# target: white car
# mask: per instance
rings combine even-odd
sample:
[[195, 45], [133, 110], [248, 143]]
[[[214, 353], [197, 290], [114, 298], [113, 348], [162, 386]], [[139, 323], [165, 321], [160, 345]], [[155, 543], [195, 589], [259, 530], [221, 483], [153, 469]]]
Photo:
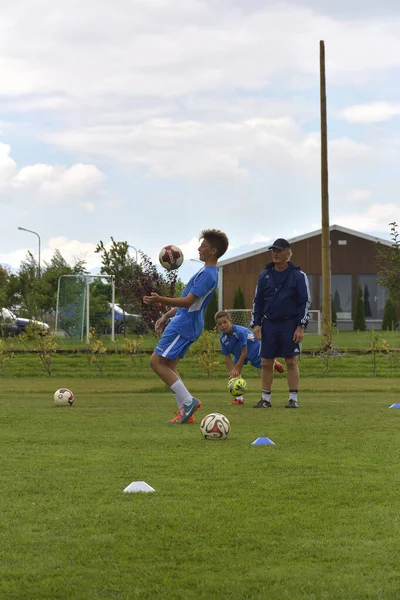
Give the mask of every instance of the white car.
[[49, 331], [49, 325], [41, 321], [34, 319], [29, 319], [16, 316], [11, 310], [7, 309], [2, 309], [7, 311], [15, 321], [20, 333], [24, 332], [28, 325], [35, 325], [37, 328], [47, 332]]

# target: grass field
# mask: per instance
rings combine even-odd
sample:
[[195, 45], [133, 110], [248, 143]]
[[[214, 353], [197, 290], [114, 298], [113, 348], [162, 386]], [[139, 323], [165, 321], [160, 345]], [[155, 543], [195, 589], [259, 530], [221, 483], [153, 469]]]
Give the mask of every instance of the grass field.
[[[272, 409], [254, 411], [250, 406], [260, 398], [254, 385], [243, 407], [227, 406], [226, 379], [189, 379], [188, 386], [203, 402], [200, 417], [215, 410], [225, 413], [233, 428], [226, 442], [203, 441], [197, 425], [165, 426], [175, 405], [173, 399], [154, 378], [141, 379], [76, 377], [71, 374], [62, 383], [71, 386], [77, 399], [72, 408], [53, 408], [54, 378], [4, 378], [0, 380], [0, 444], [2, 492], [0, 498], [0, 599], [94, 600], [99, 599], [272, 599], [324, 600], [399, 599], [400, 587], [398, 532], [400, 525], [400, 473], [397, 450], [400, 443], [400, 411], [388, 407], [399, 400], [399, 386], [396, 379], [307, 378], [303, 382], [299, 410], [285, 410], [286, 380], [280, 377], [275, 383]], [[124, 487], [136, 480], [143, 480], [156, 489], [154, 494], [123, 494]], [[268, 436], [276, 445], [257, 448], [250, 443], [260, 436]]]

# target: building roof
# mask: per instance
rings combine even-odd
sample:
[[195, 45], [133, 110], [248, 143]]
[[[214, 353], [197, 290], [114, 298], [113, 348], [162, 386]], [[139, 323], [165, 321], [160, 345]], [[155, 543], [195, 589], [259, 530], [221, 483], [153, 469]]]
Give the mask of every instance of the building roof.
[[[334, 224], [329, 227], [330, 231], [337, 231], [361, 238], [376, 243], [378, 242], [387, 246], [392, 246], [392, 242], [389, 240], [373, 236]], [[218, 267], [226, 265], [260, 254], [267, 252], [270, 245], [269, 243], [268, 245], [222, 261], [218, 261]], [[300, 236], [295, 237], [288, 240], [291, 245], [315, 236], [321, 235], [323, 229], [319, 229]]]

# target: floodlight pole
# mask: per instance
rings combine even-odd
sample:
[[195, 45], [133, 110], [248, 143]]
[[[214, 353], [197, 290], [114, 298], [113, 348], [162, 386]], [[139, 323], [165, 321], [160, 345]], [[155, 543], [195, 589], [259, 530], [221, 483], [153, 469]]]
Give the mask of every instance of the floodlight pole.
[[324, 41], [320, 41], [320, 106], [321, 128], [321, 247], [322, 251], [321, 260], [322, 286], [322, 332], [323, 336], [329, 336], [332, 319], [331, 280], [331, 264], [330, 241], [329, 212], [328, 169], [328, 149], [326, 91], [325, 58], [325, 50]]

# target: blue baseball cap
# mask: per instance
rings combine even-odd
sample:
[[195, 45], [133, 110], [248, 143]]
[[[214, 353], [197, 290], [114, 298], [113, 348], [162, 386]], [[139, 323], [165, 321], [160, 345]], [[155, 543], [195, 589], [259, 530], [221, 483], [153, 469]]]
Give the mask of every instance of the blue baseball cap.
[[286, 249], [290, 248], [290, 245], [288, 241], [282, 238], [278, 238], [268, 249], [270, 250], [275, 249]]

